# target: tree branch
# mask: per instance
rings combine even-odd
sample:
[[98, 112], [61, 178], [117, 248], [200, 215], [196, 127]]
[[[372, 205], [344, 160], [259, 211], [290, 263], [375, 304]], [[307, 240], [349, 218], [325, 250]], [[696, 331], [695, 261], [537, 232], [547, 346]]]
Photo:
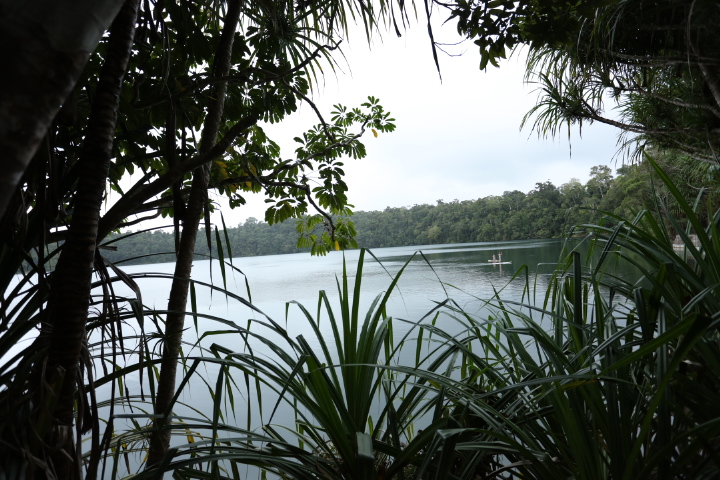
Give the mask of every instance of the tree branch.
[[686, 108], [693, 108], [697, 109], [708, 110], [716, 116], [720, 117], [720, 110], [712, 105], [694, 104], [687, 103], [682, 101], [670, 98], [654, 93], [647, 89], [645, 89], [635, 81], [633, 79], [634, 87], [626, 87], [626, 90], [639, 93], [646, 96], [657, 99], [666, 103]]
[[634, 63], [619, 62], [625, 65], [630, 65], [640, 67], [644, 66], [649, 67], [656, 67], [699, 64], [709, 62], [714, 63], [718, 62], [717, 58], [696, 56], [690, 57], [677, 57], [669, 56], [665, 57], [655, 56], [651, 58], [646, 56], [640, 56], [622, 53], [610, 50], [600, 49], [600, 53], [605, 53], [620, 60], [626, 60]]
[[145, 221], [148, 220], [156, 218], [160, 216], [160, 211], [157, 211], [155, 214], [146, 216], [144, 217], [140, 217], [132, 221], [126, 222], [119, 224], [117, 228], [126, 228], [131, 226]]
[[264, 186], [268, 185], [273, 186], [295, 188], [305, 192], [305, 197], [307, 200], [319, 214], [326, 218], [330, 228], [331, 239], [335, 242], [335, 235], [334, 237], [335, 227], [334, 222], [331, 216], [326, 211], [319, 207], [312, 197], [310, 188], [307, 184], [288, 181], [276, 181], [268, 178], [263, 185]]
[[327, 137], [334, 142], [336, 141], [335, 137], [330, 131], [328, 126], [320, 112], [315, 103], [290, 84], [283, 80], [283, 84], [303, 100], [310, 105], [316, 114], [322, 125], [324, 130]]
[[[213, 188], [219, 188], [228, 185], [232, 185], [254, 180], [263, 183], [260, 181], [268, 181], [274, 178], [282, 171], [291, 169], [300, 164], [300, 160], [291, 161], [289, 160], [284, 162], [277, 167], [270, 173], [264, 176], [252, 175], [247, 175], [235, 177], [230, 177], [214, 183], [210, 186]], [[316, 158], [325, 154], [332, 149], [339, 148], [350, 144], [359, 138], [364, 134], [367, 123], [367, 121], [362, 124], [361, 131], [357, 134], [353, 135], [343, 142], [337, 142], [330, 145], [321, 151], [309, 156], [306, 160], [310, 160]]]
[[672, 133], [686, 133], [692, 129], [687, 128], [677, 129], [649, 129], [638, 125], [628, 124], [609, 119], [600, 115], [593, 107], [583, 100], [583, 103], [586, 108], [588, 113], [584, 116], [588, 119], [616, 127], [617, 128], [634, 133], [642, 134], [661, 135], [668, 135]]
[[[341, 42], [339, 42], [334, 45], [321, 45], [306, 59], [296, 66], [281, 73], [273, 73], [263, 69], [252, 67], [244, 69], [240, 73], [235, 75], [215, 76], [210, 76], [194, 82], [192, 86], [177, 94], [171, 95], [177, 98], [181, 98], [193, 94], [206, 87], [218, 83], [234, 83], [232, 84], [245, 83], [255, 86], [285, 78], [306, 67], [309, 63], [317, 58], [322, 51], [332, 51], [338, 49]], [[135, 108], [146, 109], [167, 102], [170, 98], [170, 96], [164, 98], [139, 105]], [[266, 78], [253, 81], [248, 81], [252, 73], [259, 73], [264, 74]], [[203, 75], [201, 74], [192, 77], [196, 78]]]
[[178, 163], [175, 167], [148, 184], [136, 184], [100, 219], [98, 230], [98, 239], [100, 240], [109, 234], [114, 229], [138, 207], [152, 197], [161, 193], [189, 172], [208, 162], [221, 157], [237, 138], [243, 132], [257, 123], [261, 117], [257, 114], [252, 114], [239, 121], [225, 134], [223, 138], [206, 152], [197, 154], [182, 162]]

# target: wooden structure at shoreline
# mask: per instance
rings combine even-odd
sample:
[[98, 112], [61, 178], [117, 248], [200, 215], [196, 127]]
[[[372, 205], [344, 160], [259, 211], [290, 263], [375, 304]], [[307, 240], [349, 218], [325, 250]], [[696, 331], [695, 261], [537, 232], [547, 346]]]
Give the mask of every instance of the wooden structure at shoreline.
[[[687, 246], [683, 241], [682, 237], [680, 235], [676, 235], [672, 245], [674, 250], [682, 250]], [[689, 237], [691, 242], [695, 248], [699, 249], [701, 245], [699, 238], [696, 234], [690, 234]]]

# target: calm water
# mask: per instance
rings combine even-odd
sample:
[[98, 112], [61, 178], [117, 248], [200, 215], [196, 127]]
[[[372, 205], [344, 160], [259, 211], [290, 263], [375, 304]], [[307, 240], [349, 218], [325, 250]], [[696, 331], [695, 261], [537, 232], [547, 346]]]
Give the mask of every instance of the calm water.
[[[539, 290], [544, 291], [544, 280], [551, 273], [559, 258], [563, 243], [560, 239], [499, 243], [477, 243], [386, 248], [371, 250], [378, 261], [366, 253], [362, 282], [362, 296], [367, 305], [377, 295], [386, 291], [397, 272], [413, 257], [402, 275], [388, 313], [393, 317], [411, 319], [421, 316], [434, 306], [434, 301], [442, 301], [448, 296], [472, 308], [473, 297], [488, 299], [493, 296], [493, 289], [502, 290], [503, 299], [521, 300], [524, 283], [520, 280], [507, 284], [522, 265], [527, 265], [533, 283], [536, 272]], [[308, 254], [296, 254], [238, 258], [233, 259], [233, 265], [245, 275], [228, 271], [227, 278], [228, 289], [250, 301], [261, 311], [278, 322], [285, 321], [285, 304], [289, 301], [296, 301], [315, 311], [319, 292], [324, 289], [331, 298], [337, 298], [337, 282], [342, 280], [344, 259], [346, 263], [351, 284], [355, 280], [359, 250], [345, 252], [332, 252], [325, 257], [312, 257]], [[206, 288], [197, 286], [197, 311], [237, 321], [259, 316], [240, 304]], [[166, 306], [170, 281], [155, 279], [136, 279], [142, 288], [143, 304], [163, 310]], [[192, 277], [198, 281], [223, 286], [219, 265], [215, 261], [210, 276], [210, 261], [195, 261]], [[155, 272], [172, 275], [173, 263], [123, 267], [128, 274]], [[497, 252], [503, 252], [503, 261], [511, 261], [512, 265], [490, 265], [488, 261]], [[291, 331], [296, 325], [292, 307], [287, 322]]]
[[[393, 279], [405, 265], [404, 271], [388, 304], [387, 313], [393, 317], [395, 339], [401, 338], [410, 330], [409, 325], [420, 320], [440, 302], [450, 298], [466, 312], [482, 320], [494, 312], [486, 301], [494, 298], [497, 291], [504, 301], [531, 302], [525, 285], [537, 289], [537, 298], [542, 299], [549, 279], [562, 255], [564, 240], [536, 240], [498, 243], [476, 243], [376, 249], [366, 255], [362, 275], [361, 319], [375, 297], [386, 292]], [[248, 346], [239, 333], [233, 333], [233, 326], [245, 327], [284, 348], [284, 340], [271, 332], [262, 330], [256, 321], [271, 318], [286, 329], [292, 339], [301, 334], [313, 348], [319, 345], [301, 311], [293, 301], [304, 305], [314, 317], [318, 312], [318, 292], [326, 291], [335, 312], [339, 315], [337, 282], [342, 282], [345, 262], [351, 291], [357, 278], [359, 251], [332, 252], [325, 257], [312, 257], [308, 254], [299, 254], [238, 258], [232, 259], [234, 269], [226, 269], [227, 289], [255, 306], [255, 310], [219, 292], [198, 284], [196, 288], [197, 314], [215, 318], [186, 318], [184, 356], [211, 356], [207, 348], [216, 343], [232, 351], [244, 352], [251, 348], [254, 354], [273, 360], [273, 351], [257, 339], [251, 339]], [[295, 418], [291, 408], [281, 406], [271, 419], [269, 415], [277, 401], [277, 394], [264, 387], [257, 393], [251, 383], [249, 393], [239, 379], [240, 386], [234, 392], [235, 409], [225, 400], [225, 423], [256, 429], [267, 423], [293, 428]], [[212, 414], [214, 389], [219, 370], [214, 363], [200, 368], [181, 394], [175, 413], [186, 417], [209, 418]], [[139, 284], [144, 306], [160, 310], [166, 310], [174, 263], [121, 267]], [[195, 261], [192, 278], [198, 282], [223, 287], [220, 265], [216, 262]], [[143, 390], [148, 394], [147, 375], [141, 385], [140, 377], [126, 377], [123, 387], [129, 396], [137, 395]], [[150, 404], [138, 402], [140, 409], [118, 407], [114, 414], [151, 412]], [[330, 342], [331, 332], [326, 312], [321, 312], [321, 334]], [[443, 316], [438, 322], [439, 327], [452, 332], [462, 327]], [[500, 251], [509, 265], [488, 264], [489, 259]], [[133, 297], [132, 291], [118, 283], [114, 286], [117, 294]], [[111, 388], [107, 385], [97, 391], [99, 401], [109, 398]], [[116, 434], [132, 426], [119, 418], [115, 423]], [[139, 467], [142, 456], [129, 460], [131, 472]], [[412, 346], [412, 353], [398, 359], [412, 365], [415, 351]], [[130, 322], [124, 335], [132, 335], [138, 327]], [[131, 364], [137, 360], [131, 353], [125, 360]], [[125, 347], [132, 351], [131, 340], [126, 340]], [[101, 413], [107, 418], [110, 412], [105, 408]], [[98, 369], [96, 379], [103, 373]]]
[[[450, 296], [467, 312], [482, 318], [492, 313], [484, 301], [492, 298], [498, 290], [503, 300], [526, 301], [524, 275], [510, 282], [522, 266], [526, 266], [530, 285], [537, 285], [539, 299], [543, 295], [547, 280], [557, 264], [563, 247], [563, 240], [543, 240], [499, 243], [478, 243], [373, 249], [374, 258], [366, 253], [362, 277], [361, 318], [375, 297], [388, 289], [392, 279], [410, 259], [388, 306], [388, 314], [394, 318], [395, 337], [400, 338], [409, 327], [402, 320], [417, 322], [437, 304]], [[220, 293], [201, 286], [196, 287], [198, 313], [221, 318], [242, 327], [254, 319], [262, 319], [264, 314], [286, 327], [291, 339], [302, 334], [313, 347], [318, 344], [299, 308], [286, 302], [295, 301], [302, 304], [314, 315], [317, 311], [319, 291], [325, 290], [333, 303], [338, 299], [337, 282], [342, 280], [344, 260], [347, 265], [347, 274], [351, 284], [356, 279], [359, 251], [333, 252], [325, 257], [312, 257], [308, 254], [298, 254], [240, 258], [233, 259], [233, 264], [241, 273], [227, 271], [227, 288], [252, 303], [261, 314]], [[141, 274], [151, 272], [172, 275], [174, 264], [155, 264], [123, 267], [127, 274], [134, 275], [141, 288], [143, 304], [159, 309], [166, 309], [170, 283], [169, 279], [139, 278]], [[207, 382], [193, 381], [180, 398], [188, 407], [178, 413], [195, 417], [212, 412], [212, 401], [209, 392], [219, 371], [211, 365], [201, 371]], [[255, 428], [267, 422], [293, 427], [294, 419], [290, 408], [280, 408], [272, 419], [267, 418], [277, 399], [271, 392], [263, 390], [263, 412], [261, 416], [256, 402], [251, 408], [250, 427]], [[227, 325], [215, 320], [199, 318], [196, 326], [189, 316], [186, 320], [185, 355], [203, 355], [199, 347], [189, 345], [208, 332], [227, 329]], [[209, 261], [198, 261], [194, 264], [193, 279], [222, 287], [219, 264], [213, 263], [211, 277]], [[215, 342], [235, 351], [243, 351], [247, 348], [239, 334], [208, 335], [200, 343], [206, 347]], [[235, 412], [226, 421], [245, 427], [249, 418], [245, 410], [246, 401], [256, 394], [237, 392]], [[250, 342], [254, 354], [272, 357], [271, 351], [255, 340]], [[497, 252], [503, 252], [503, 261], [511, 261], [512, 265], [492, 265], [487, 262]], [[137, 380], [125, 383], [131, 394], [137, 394], [140, 386]], [[323, 313], [323, 335], [331, 335], [327, 315]], [[283, 341], [269, 333], [261, 334], [279, 344]], [[453, 330], [457, 325], [438, 325]]]
[[[394, 277], [408, 263], [388, 304], [388, 315], [393, 316], [395, 337], [400, 339], [409, 328], [409, 322], [418, 322], [440, 302], [449, 297], [468, 313], [482, 317], [492, 314], [485, 301], [493, 298], [496, 290], [504, 301], [528, 301], [524, 274], [512, 281], [514, 275], [526, 264], [530, 285], [536, 287], [541, 299], [548, 278], [556, 266], [563, 247], [563, 241], [556, 239], [499, 243], [476, 243], [383, 248], [366, 253], [362, 276], [361, 314], [367, 311], [375, 297], [386, 292]], [[251, 302], [262, 314], [221, 293], [200, 285], [196, 286], [197, 313], [229, 320], [244, 328], [252, 319], [263, 320], [263, 313], [285, 328], [292, 339], [303, 333], [310, 345], [317, 346], [318, 340], [308, 333], [307, 321], [298, 307], [287, 302], [296, 301], [313, 314], [317, 315], [319, 291], [324, 290], [333, 303], [339, 298], [337, 282], [341, 280], [345, 261], [351, 291], [356, 278], [359, 251], [333, 252], [324, 257], [313, 257], [306, 253], [242, 258], [233, 259], [233, 266], [243, 274], [227, 269], [227, 289]], [[143, 304], [163, 311], [167, 305], [170, 279], [135, 278], [141, 288]], [[192, 276], [196, 281], [223, 287], [220, 265], [213, 261], [212, 276], [210, 261], [195, 261]], [[187, 317], [185, 341], [194, 341], [204, 333], [228, 329], [222, 322], [199, 318], [196, 326], [191, 317]], [[140, 275], [153, 272], [172, 276], [174, 263], [123, 267], [126, 273]], [[213, 335], [202, 343], [207, 346], [214, 342], [236, 351], [245, 350], [238, 335]], [[513, 262], [509, 265], [488, 265], [488, 260], [500, 251], [504, 260]], [[331, 334], [326, 312], [321, 312], [321, 325]], [[258, 342], [253, 342], [254, 353], [267, 353], [267, 349]], [[452, 331], [457, 325], [452, 321], [438, 325]], [[262, 332], [263, 337], [280, 342], [272, 333]], [[118, 288], [119, 292], [130, 295], [130, 291]], [[338, 302], [332, 307], [339, 315]], [[190, 354], [199, 355], [197, 350]]]

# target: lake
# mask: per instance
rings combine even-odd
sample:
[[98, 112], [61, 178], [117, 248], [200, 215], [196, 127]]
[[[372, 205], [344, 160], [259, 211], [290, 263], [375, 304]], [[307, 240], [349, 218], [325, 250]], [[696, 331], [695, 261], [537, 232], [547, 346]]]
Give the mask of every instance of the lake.
[[[526, 265], [530, 276], [538, 274], [538, 288], [544, 292], [544, 279], [553, 272], [561, 253], [563, 241], [559, 239], [497, 243], [476, 243], [383, 248], [371, 251], [379, 262], [367, 253], [362, 278], [362, 293], [366, 302], [387, 289], [393, 277], [411, 257], [415, 255], [400, 279], [390, 316], [411, 318], [424, 313], [433, 306], [433, 301], [443, 300], [448, 295], [461, 301], [471, 302], [471, 297], [489, 298], [493, 296], [493, 289], [503, 289], [504, 299], [521, 300], [523, 282], [508, 283], [521, 266]], [[324, 290], [333, 298], [337, 298], [337, 280], [342, 278], [343, 260], [347, 262], [348, 274], [354, 278], [360, 250], [343, 252], [330, 252], [326, 257], [313, 257], [306, 253], [238, 258], [232, 259], [233, 265], [245, 275], [236, 272], [227, 274], [227, 288], [249, 300], [265, 314], [279, 321], [285, 319], [285, 302], [296, 301], [314, 309], [319, 291]], [[228, 301], [216, 292], [211, 295], [210, 290], [197, 287], [197, 310], [226, 318], [241, 315], [236, 302]], [[146, 305], [160, 309], [166, 308], [169, 281], [154, 279], [138, 279]], [[211, 275], [210, 261], [195, 261], [192, 279], [222, 287], [222, 279], [218, 262], [213, 262]], [[129, 274], [155, 272], [171, 276], [174, 263], [122, 267]], [[503, 261], [511, 261], [512, 265], [494, 265], [487, 262], [497, 252], [503, 252]]]
[[[528, 302], [526, 285], [537, 288], [538, 298], [542, 299], [549, 279], [555, 268], [562, 252], [564, 240], [555, 239], [496, 243], [477, 243], [372, 249], [373, 256], [366, 254], [362, 276], [361, 319], [374, 298], [387, 290], [394, 276], [407, 264], [388, 305], [387, 314], [393, 317], [394, 337], [399, 340], [408, 332], [411, 324], [420, 320], [439, 303], [451, 297], [465, 312], [485, 319], [494, 310], [486, 304], [498, 292], [503, 301]], [[324, 289], [332, 303], [338, 300], [337, 282], [343, 279], [343, 261], [347, 266], [347, 275], [351, 284], [357, 277], [357, 264], [360, 252], [356, 251], [333, 252], [324, 257], [312, 257], [308, 254], [293, 254], [232, 259], [233, 269], [226, 268], [227, 289], [251, 302], [257, 311], [234, 299], [200, 285], [196, 285], [196, 306], [198, 314], [213, 318], [197, 318], [197, 325], [189, 315], [186, 319], [185, 355], [210, 355], [194, 345], [199, 337], [205, 349], [215, 343], [235, 352], [244, 352], [251, 348], [254, 354], [274, 362], [273, 351], [256, 338], [246, 345], [241, 335], [234, 333], [213, 334], [219, 330], [228, 331], [227, 321], [244, 328], [251, 322], [251, 330], [276, 345], [283, 345], [283, 339], [254, 322], [264, 320], [264, 315], [286, 328], [290, 339], [302, 334], [314, 349], [319, 345], [300, 309], [290, 301], [301, 303], [314, 316], [318, 310], [318, 293]], [[268, 422], [293, 428], [294, 416], [291, 408], [281, 408], [270, 418], [277, 396], [267, 389], [242, 393], [239, 386], [233, 410], [228, 402], [223, 405], [231, 411], [224, 421], [255, 429]], [[150, 271], [165, 276], [172, 275], [174, 265], [170, 263], [122, 267], [124, 271], [134, 277], [141, 289], [143, 304], [162, 310], [166, 308], [170, 282], [167, 278], [144, 278]], [[201, 367], [204, 380], [191, 381], [180, 397], [185, 406], [177, 409], [177, 413], [194, 417], [212, 414], [212, 394], [219, 369], [213, 364]], [[219, 262], [196, 261], [193, 270], [193, 280], [223, 287], [223, 281]], [[129, 378], [124, 385], [132, 395], [140, 391], [139, 378]], [[331, 334], [327, 314], [323, 312], [321, 322], [322, 336], [329, 340]], [[488, 260], [500, 252], [509, 265], [488, 264]], [[441, 318], [437, 326], [452, 331], [461, 327]], [[399, 359], [412, 364], [415, 350]], [[118, 293], [130, 295], [130, 290], [118, 288]], [[523, 274], [511, 281], [524, 266]], [[248, 401], [251, 405], [248, 413], [245, 406]], [[332, 308], [340, 314], [336, 303]], [[253, 397], [262, 393], [262, 400]]]
[[[388, 314], [395, 319], [395, 336], [399, 338], [409, 327], [399, 319], [415, 323], [442, 301], [450, 297], [469, 314], [490, 313], [484, 300], [492, 300], [497, 290], [504, 301], [527, 302], [524, 274], [511, 283], [513, 276], [525, 265], [531, 287], [537, 288], [539, 299], [544, 294], [548, 279], [557, 265], [564, 243], [561, 239], [496, 243], [476, 243], [380, 248], [366, 253], [362, 277], [361, 312], [365, 311], [376, 297], [387, 290], [395, 276], [410, 259], [388, 304]], [[359, 249], [343, 252], [331, 252], [325, 257], [313, 257], [308, 253], [236, 258], [232, 260], [233, 266], [243, 274], [226, 267], [226, 288], [252, 303], [258, 310], [286, 328], [290, 337], [294, 338], [308, 329], [299, 307], [286, 302], [299, 302], [315, 315], [321, 289], [333, 302], [339, 299], [337, 281], [342, 281], [343, 261], [346, 262], [351, 290], [355, 281]], [[196, 285], [196, 304], [198, 313], [232, 321], [244, 327], [250, 319], [263, 319], [262, 315], [217, 291]], [[174, 263], [124, 266], [123, 271], [134, 277], [141, 289], [143, 303], [148, 307], [162, 310], [166, 309], [171, 280], [164, 278], [137, 278], [144, 274], [173, 275]], [[192, 278], [198, 282], [224, 286], [218, 261], [195, 261]], [[194, 340], [201, 334], [224, 327], [217, 322], [199, 318], [196, 331], [192, 317], [186, 317], [186, 340]], [[237, 345], [237, 338], [213, 336], [213, 341], [223, 344]], [[501, 252], [508, 265], [488, 264], [489, 259]], [[118, 288], [120, 294], [130, 295], [131, 291]]]

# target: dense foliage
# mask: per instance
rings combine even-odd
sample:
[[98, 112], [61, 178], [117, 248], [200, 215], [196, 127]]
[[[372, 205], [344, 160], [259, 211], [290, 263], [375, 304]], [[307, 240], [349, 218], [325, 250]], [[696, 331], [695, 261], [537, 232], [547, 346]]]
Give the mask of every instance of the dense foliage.
[[[227, 472], [227, 478], [242, 478], [240, 467], [248, 463], [277, 474], [306, 479], [321, 477], [358, 480], [374, 478], [551, 479], [599, 480], [644, 478], [661, 480], [715, 478], [720, 468], [715, 452], [720, 445], [720, 411], [715, 397], [720, 384], [720, 339], [717, 320], [720, 261], [716, 247], [720, 214], [706, 227], [663, 172], [658, 171], [688, 225], [682, 227], [671, 213], [664, 218], [683, 237], [684, 249], [673, 248], [667, 227], [646, 210], [632, 220], [608, 214], [599, 225], [589, 225], [583, 247], [568, 254], [548, 280], [547, 289], [535, 290], [536, 281], [519, 273], [515, 278], [530, 300], [527, 306], [504, 300], [501, 294], [479, 300], [488, 308], [481, 314], [467, 312], [449, 296], [420, 318], [391, 318], [385, 315], [386, 304], [407, 262], [365, 311], [362, 303], [363, 252], [353, 276], [347, 268], [338, 280], [338, 302], [333, 302], [325, 291], [318, 293], [317, 310], [288, 304], [299, 316], [301, 334], [293, 339], [281, 324], [260, 315], [245, 326], [235, 321], [192, 312], [218, 329], [204, 331], [205, 355], [187, 355], [187, 373], [178, 391], [200, 395], [194, 385], [205, 384], [212, 398], [213, 412], [195, 412], [175, 399], [179, 415], [172, 428], [177, 443], [171, 461], [136, 476], [150, 479], [158, 471], [173, 471], [177, 477], [202, 478], [207, 470]], [[259, 408], [259, 392], [293, 411], [294, 422], [274, 424], [275, 410], [259, 429], [241, 426], [231, 420], [246, 406], [248, 417]], [[140, 460], [145, 453], [143, 414], [126, 415], [137, 423], [112, 441], [125, 458]], [[632, 279], [617, 275], [617, 261], [636, 269]], [[248, 348], [269, 350], [260, 356], [242, 350], [249, 337]], [[237, 310], [242, 302], [230, 292], [226, 300]], [[699, 248], [688, 241], [690, 231], [699, 237]], [[400, 323], [408, 333], [399, 336], [393, 326]], [[228, 344], [209, 343], [229, 334]], [[203, 363], [215, 366], [210, 372], [201, 372]], [[659, 198], [656, 207], [670, 211]], [[579, 253], [591, 247], [585, 260]]]
[[[369, 38], [385, 8], [383, 1], [369, 8], [365, 3], [323, 1], [304, 6], [284, 1], [246, 3], [239, 0], [191, 2], [105, 1], [106, 15], [76, 3], [56, 16], [52, 13], [65, 8], [38, 0], [2, 10], [4, 50], [11, 49], [19, 65], [3, 75], [0, 103], [0, 144], [7, 145], [0, 197], [0, 309], [5, 355], [21, 337], [34, 339], [21, 353], [14, 352], [0, 372], [0, 440], [27, 475], [74, 479], [81, 477], [82, 434], [91, 430], [95, 444], [100, 440], [98, 405], [81, 394], [91, 377], [87, 339], [95, 333], [109, 346], [114, 361], [119, 354], [114, 344], [122, 315], [109, 289], [99, 298], [102, 314], [94, 318], [92, 291], [95, 275], [110, 268], [97, 246], [112, 230], [160, 216], [173, 219], [175, 234], [176, 267], [162, 332], [160, 382], [153, 406], [157, 415], [149, 463], [155, 463], [166, 454], [169, 440], [162, 428], [174, 390], [195, 246], [201, 221], [209, 222], [208, 189], [215, 189], [230, 199], [231, 206], [242, 206], [246, 196], [263, 192], [268, 199], [266, 219], [271, 223], [302, 216], [310, 233], [300, 237], [316, 254], [355, 245], [352, 226], [343, 219], [349, 214], [342, 158], [363, 158], [366, 152], [359, 138], [366, 132], [390, 132], [394, 121], [373, 96], [354, 109], [335, 104], [330, 114], [317, 112], [318, 124], [298, 133], [294, 157], [283, 157], [277, 145], [266, 136], [259, 122], [279, 122], [305, 101], [315, 108], [307, 95], [324, 68], [333, 68], [332, 54], [341, 44], [349, 16], [366, 24]], [[44, 35], [50, 30], [49, 46], [7, 40]], [[115, 17], [109, 32], [94, 39], [94, 33], [107, 17]], [[86, 471], [97, 476], [100, 450], [95, 448]], [[118, 192], [120, 198], [105, 210], [104, 203], [110, 190]], [[5, 300], [20, 293], [20, 304], [38, 307], [25, 309]], [[35, 112], [33, 90], [44, 105]], [[88, 37], [79, 52], [75, 36]], [[22, 279], [13, 277], [25, 261]], [[37, 68], [46, 58], [58, 62]], [[88, 33], [87, 21], [99, 23]], [[107, 4], [123, 6], [112, 13]], [[88, 415], [76, 417], [78, 407]]]
[[714, 0], [667, 0], [648, 2], [638, 0], [546, 1], [531, 0], [519, 1], [500, 0], [484, 2], [457, 0], [444, 5], [449, 9], [460, 33], [480, 47], [482, 69], [489, 63], [497, 65], [515, 46], [529, 45], [527, 79], [536, 84], [540, 94], [536, 105], [524, 120], [541, 134], [556, 134], [572, 124], [599, 122], [619, 127], [622, 142], [638, 159], [643, 146], [648, 145], [681, 151], [698, 161], [717, 163], [718, 159], [720, 112], [720, 71], [718, 64], [720, 45], [716, 32], [720, 19], [720, 13]]
[[[387, 210], [403, 243], [560, 235], [577, 222], [600, 221], [574, 230], [600, 251], [585, 262], [573, 251], [551, 277], [547, 292], [534, 292], [529, 276], [522, 279], [528, 305], [513, 305], [498, 296], [484, 301], [495, 313], [478, 318], [446, 298], [420, 319], [409, 319], [410, 333], [397, 339], [385, 308], [398, 276], [361, 316], [362, 254], [353, 289], [347, 269], [338, 281], [338, 306], [321, 291], [315, 315], [299, 306], [309, 328], [295, 338], [226, 285], [231, 232], [209, 229], [208, 189], [215, 188], [240, 207], [248, 194], [267, 193], [269, 223], [299, 216], [300, 244], [318, 253], [354, 245], [341, 157], [363, 157], [362, 132], [392, 132], [394, 122], [373, 97], [354, 110], [337, 106], [331, 116], [299, 137], [295, 158], [285, 159], [257, 123], [281, 121], [303, 101], [352, 20], [362, 20], [368, 38], [382, 21], [399, 32], [413, 3], [348, 1], [87, 1], [6, 0], [0, 12], [0, 45], [8, 67], [0, 78], [0, 144], [4, 156], [0, 187], [0, 474], [1, 478], [69, 479], [128, 476], [156, 479], [169, 470], [175, 478], [242, 478], [248, 465], [283, 478], [403, 478], [652, 479], [717, 478], [720, 442], [719, 229], [716, 182], [720, 96], [717, 1], [703, 0], [423, 1], [428, 23], [434, 6], [449, 8], [460, 32], [480, 46], [482, 67], [496, 63], [515, 45], [529, 44], [529, 76], [542, 90], [538, 106], [526, 119], [543, 135], [577, 122], [600, 121], [630, 132], [658, 160], [627, 168], [613, 181], [608, 168], [596, 167], [587, 185], [538, 183], [535, 190], [479, 200]], [[174, 274], [127, 274], [102, 255], [108, 233], [161, 215], [173, 218]], [[214, 232], [223, 288], [190, 277], [201, 218], [205, 218], [208, 244]], [[218, 317], [196, 308], [196, 288], [208, 288], [252, 312], [248, 321]], [[170, 291], [167, 308], [145, 306], [137, 277], [167, 281]], [[265, 422], [261, 397], [264, 391], [276, 404], [290, 407], [295, 420], [281, 425]], [[206, 386], [212, 411], [182, 405], [182, 393]], [[635, 267], [639, 282], [616, 275], [615, 261]], [[389, 232], [367, 230], [367, 242], [383, 246]], [[620, 119], [605, 115], [608, 95], [620, 104]], [[406, 346], [414, 350], [414, 363], [401, 365], [397, 353]], [[122, 195], [105, 213], [102, 205], [110, 188]], [[183, 338], [186, 315], [193, 320], [195, 338]], [[320, 319], [331, 326], [330, 336], [319, 330]], [[379, 416], [369, 415], [374, 401], [381, 407]], [[444, 329], [453, 320], [461, 332]]]
[[[550, 182], [537, 183], [535, 189], [526, 193], [515, 191], [474, 200], [444, 202], [440, 200], [434, 205], [387, 208], [383, 211], [356, 211], [352, 217], [357, 231], [357, 241], [360, 246], [369, 248], [416, 245], [535, 239], [560, 237], [569, 233], [569, 229], [577, 225], [597, 223], [605, 212], [611, 212], [628, 218], [643, 210], [653, 210], [653, 194], [664, 199], [672, 210], [677, 211], [674, 201], [646, 164], [622, 166], [614, 178], [608, 166], [592, 167], [589, 181], [584, 185], [575, 179], [558, 187]], [[220, 237], [236, 257], [300, 252], [309, 250], [298, 248], [296, 225], [291, 221], [273, 225], [251, 218], [234, 228], [219, 229]], [[116, 261], [137, 257], [131, 263], [169, 262], [174, 260], [174, 236], [170, 233], [158, 230], [111, 237], [110, 244], [118, 250], [103, 252], [107, 259]], [[708, 221], [709, 213], [720, 206], [715, 170], [683, 168], [682, 159], [674, 156], [671, 163], [665, 158], [666, 168], [681, 187], [685, 198], [693, 201], [704, 186], [697, 213]], [[211, 255], [207, 242], [197, 244], [196, 255]]]

